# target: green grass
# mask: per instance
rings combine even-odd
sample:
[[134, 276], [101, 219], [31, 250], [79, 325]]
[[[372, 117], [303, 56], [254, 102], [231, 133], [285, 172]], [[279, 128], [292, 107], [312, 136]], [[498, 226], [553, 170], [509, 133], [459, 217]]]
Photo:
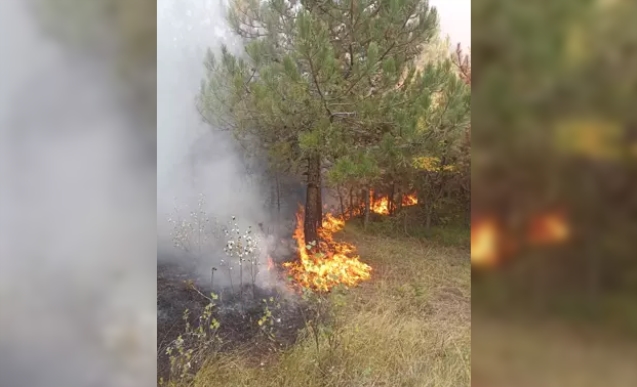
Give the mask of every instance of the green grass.
[[[403, 220], [378, 215], [376, 221], [369, 223], [367, 228], [366, 233], [370, 235], [385, 237], [423, 239], [444, 246], [470, 248], [470, 228], [459, 221], [452, 221], [442, 226], [432, 226], [427, 230], [422, 224], [422, 220], [416, 216], [419, 214], [410, 214], [414, 218], [408, 221], [407, 230], [405, 230]], [[358, 229], [363, 228], [358, 219], [349, 226], [350, 229]]]
[[232, 386], [237, 387], [415, 387], [458, 387], [471, 385], [471, 311], [470, 307], [471, 277], [469, 250], [463, 247], [451, 247], [420, 239], [388, 237], [380, 233], [364, 234], [355, 227], [348, 227], [341, 238], [357, 244], [362, 260], [373, 266], [373, 275], [371, 280], [346, 293], [343, 306], [337, 309], [333, 336], [338, 345], [328, 346], [325, 340], [318, 353], [312, 338], [303, 339], [285, 352], [267, 355], [255, 361], [254, 356], [239, 353], [222, 355], [210, 360], [197, 374], [191, 385], [198, 387]]

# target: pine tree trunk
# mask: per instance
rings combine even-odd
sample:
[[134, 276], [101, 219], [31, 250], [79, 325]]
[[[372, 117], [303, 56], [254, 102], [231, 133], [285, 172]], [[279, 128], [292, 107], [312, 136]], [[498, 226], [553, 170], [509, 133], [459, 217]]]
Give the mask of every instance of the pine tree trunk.
[[321, 167], [320, 160], [320, 156], [312, 156], [308, 159], [307, 180], [307, 193], [305, 207], [304, 232], [306, 244], [314, 241], [318, 242], [318, 229], [321, 223], [322, 215], [320, 188], [320, 173]]
[[281, 195], [280, 188], [280, 183], [278, 173], [276, 176], [276, 197], [277, 209], [277, 213], [278, 217], [280, 216], [281, 208], [281, 203], [280, 199]]
[[275, 211], [276, 205], [277, 195], [276, 178], [276, 174], [274, 184], [270, 184], [270, 207], [269, 205], [270, 214], [273, 215]]
[[431, 226], [432, 216], [432, 212], [433, 212], [429, 205], [428, 207], [427, 205], [426, 214], [425, 230], [429, 230]]
[[[396, 186], [395, 182], [392, 182], [391, 191], [390, 195], [389, 196], [389, 214], [390, 216], [395, 214], [396, 210], [396, 195], [395, 197]], [[399, 197], [398, 200], [400, 201], [403, 199]]]
[[353, 187], [350, 186], [349, 191], [349, 218], [352, 218], [354, 214], [354, 204]]
[[276, 202], [277, 208], [276, 223], [275, 221], [277, 236], [280, 231], [281, 219], [281, 189], [279, 177], [278, 172], [275, 176], [276, 190]]
[[317, 208], [317, 212], [318, 216], [317, 221], [318, 223], [317, 228], [320, 228], [322, 225], [323, 206], [322, 199], [322, 183], [320, 178], [321, 174], [319, 171], [318, 190]]
[[343, 217], [345, 214], [345, 209], [343, 197], [341, 187], [339, 184], [337, 187], [338, 196], [339, 198], [340, 208], [340, 212]]
[[365, 202], [365, 206], [364, 221], [363, 225], [366, 230], [369, 222], [370, 215], [371, 199], [371, 194], [369, 188], [368, 188], [364, 190]]

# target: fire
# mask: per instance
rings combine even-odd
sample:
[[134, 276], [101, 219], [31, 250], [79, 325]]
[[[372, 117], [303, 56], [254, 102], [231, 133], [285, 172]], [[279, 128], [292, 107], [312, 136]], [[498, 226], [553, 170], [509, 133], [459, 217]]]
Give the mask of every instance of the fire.
[[334, 241], [333, 234], [341, 230], [345, 224], [344, 218], [327, 213], [318, 232], [320, 241], [315, 248], [316, 253], [308, 252], [303, 230], [304, 211], [301, 207], [296, 215], [297, 223], [294, 235], [299, 251], [299, 260], [282, 264], [287, 268], [289, 273], [300, 286], [313, 290], [326, 292], [338, 285], [353, 286], [370, 278], [372, 267], [360, 261], [354, 246], [348, 243]]
[[471, 225], [471, 263], [480, 266], [492, 266], [496, 264], [499, 258], [499, 253], [498, 248], [500, 236], [500, 229], [497, 223], [494, 219], [489, 218], [477, 222]]
[[389, 201], [388, 197], [381, 197], [380, 199], [374, 200], [373, 193], [374, 192], [370, 193], [371, 198], [370, 203], [370, 210], [375, 213], [380, 214], [387, 215], [390, 213], [389, 208]]
[[[375, 199], [374, 191], [370, 191], [370, 210], [375, 213], [383, 215], [390, 215], [390, 202], [388, 196], [383, 196], [379, 198]], [[418, 204], [418, 199], [416, 193], [411, 193], [413, 194], [404, 195], [402, 199], [402, 206], [410, 206]]]
[[[328, 291], [337, 285], [354, 286], [361, 282], [370, 279], [372, 268], [368, 265], [360, 261], [354, 246], [348, 243], [335, 241], [333, 235], [345, 226], [347, 214], [335, 216], [327, 211], [328, 207], [324, 205], [325, 214], [321, 227], [318, 231], [319, 243], [309, 253], [303, 230], [304, 210], [301, 206], [296, 214], [297, 222], [293, 237], [297, 243], [300, 260], [282, 264], [298, 285], [307, 288], [319, 291]], [[374, 192], [370, 190], [370, 212], [386, 215], [390, 214], [390, 201], [388, 196], [375, 198]], [[408, 195], [403, 195], [401, 206], [411, 206], [418, 203], [417, 195], [413, 193]], [[362, 203], [360, 211], [365, 207]]]
[[[509, 255], [515, 253], [521, 244], [518, 239], [506, 233], [495, 217], [486, 217], [472, 222], [471, 229], [471, 259], [472, 265], [484, 267], [491, 267], [496, 265]], [[530, 220], [527, 228], [527, 232], [522, 239], [530, 247], [546, 246], [565, 242], [570, 236], [570, 229], [564, 213], [559, 211], [552, 211], [533, 216]]]
[[568, 239], [570, 235], [570, 230], [562, 213], [546, 213], [533, 218], [530, 224], [529, 231], [529, 242], [534, 245], [543, 245], [562, 242]]
[[418, 199], [416, 194], [410, 194], [403, 197], [402, 204], [404, 206], [410, 206], [418, 204]]

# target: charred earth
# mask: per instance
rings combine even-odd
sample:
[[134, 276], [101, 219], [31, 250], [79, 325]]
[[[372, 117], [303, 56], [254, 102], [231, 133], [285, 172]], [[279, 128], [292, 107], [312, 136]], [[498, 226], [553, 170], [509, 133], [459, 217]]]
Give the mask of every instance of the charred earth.
[[[170, 371], [170, 362], [166, 349], [179, 337], [185, 333], [186, 321], [195, 329], [205, 309], [211, 302], [210, 294], [214, 292], [216, 296], [210, 317], [219, 323], [214, 333], [216, 345], [208, 350], [219, 352], [247, 349], [258, 360], [260, 356], [289, 346], [295, 342], [299, 332], [305, 325], [311, 313], [299, 296], [284, 287], [278, 286], [264, 287], [250, 283], [239, 289], [238, 285], [212, 288], [210, 278], [206, 279], [196, 275], [195, 269], [172, 263], [166, 263], [159, 260], [157, 270], [157, 357], [158, 377], [166, 378]], [[283, 284], [284, 273], [280, 272], [277, 264], [269, 269], [277, 272]], [[188, 318], [184, 318], [184, 311], [188, 311]]]

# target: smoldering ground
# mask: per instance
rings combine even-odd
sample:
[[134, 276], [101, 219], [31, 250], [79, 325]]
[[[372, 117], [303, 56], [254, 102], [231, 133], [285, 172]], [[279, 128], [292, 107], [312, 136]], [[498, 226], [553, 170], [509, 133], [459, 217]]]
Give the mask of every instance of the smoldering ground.
[[72, 50], [44, 33], [24, 2], [9, 0], [0, 4], [1, 77], [0, 100], [1, 165], [0, 186], [0, 305], [0, 386], [154, 386], [155, 354], [155, 261], [154, 210], [155, 174], [148, 134], [153, 123], [140, 124], [127, 108], [126, 94], [112, 71], [114, 64], [104, 60], [110, 53], [103, 52], [96, 56]]

